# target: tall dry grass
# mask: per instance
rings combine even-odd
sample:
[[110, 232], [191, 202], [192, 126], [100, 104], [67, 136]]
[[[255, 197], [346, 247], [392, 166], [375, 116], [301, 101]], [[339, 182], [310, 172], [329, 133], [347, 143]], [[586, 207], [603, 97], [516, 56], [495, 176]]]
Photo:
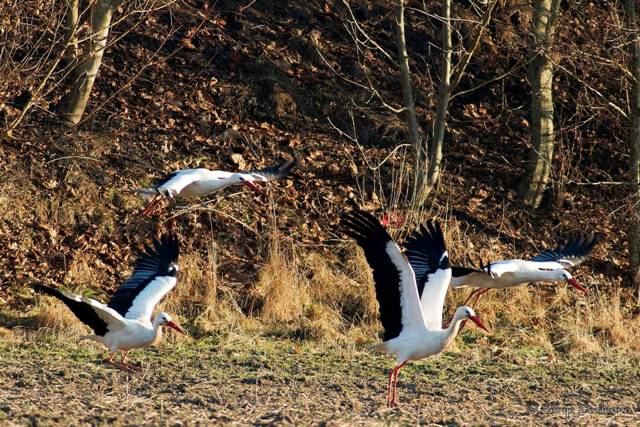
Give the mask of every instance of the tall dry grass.
[[[267, 260], [262, 267], [253, 291], [258, 309], [255, 314], [243, 312], [237, 292], [226, 285], [217, 272], [218, 259], [216, 246], [211, 244], [205, 258], [196, 252], [181, 255], [179, 284], [159, 308], [176, 315], [180, 321], [187, 324], [195, 337], [209, 333], [254, 331], [321, 340], [330, 343], [360, 343], [375, 340], [379, 327], [376, 301], [370, 270], [360, 249], [353, 243], [341, 244], [338, 256], [330, 256], [318, 252], [304, 253], [276, 234], [269, 238]], [[630, 309], [623, 304], [623, 291], [613, 282], [600, 284], [600, 291], [595, 286], [587, 296], [578, 293], [564, 284], [534, 284], [520, 288], [489, 291], [476, 307], [476, 311], [492, 329], [491, 344], [511, 348], [533, 348], [550, 354], [561, 353], [571, 355], [617, 351], [640, 351], [640, 318], [632, 316]], [[84, 328], [62, 304], [48, 298], [38, 309], [33, 324], [61, 334], [84, 333]], [[446, 302], [445, 321], [466, 298], [471, 290], [449, 291]], [[473, 238], [461, 231], [451, 220], [445, 232], [452, 251], [457, 243]], [[83, 263], [78, 263], [77, 272], [70, 271], [74, 283], [80, 274], [89, 274]], [[586, 271], [578, 277], [589, 286], [590, 280]], [[484, 257], [491, 250], [482, 248], [480, 252]], [[505, 258], [506, 254], [492, 252], [491, 255]]]
[[196, 336], [213, 332], [227, 332], [234, 330], [241, 329], [246, 322], [246, 318], [237, 302], [233, 291], [227, 287], [221, 282], [218, 272], [218, 248], [214, 242], [208, 246], [205, 258], [198, 253], [188, 253], [181, 256], [179, 261], [180, 267], [178, 278], [179, 283], [163, 302], [157, 308], [178, 316], [179, 320], [190, 325], [191, 332]]

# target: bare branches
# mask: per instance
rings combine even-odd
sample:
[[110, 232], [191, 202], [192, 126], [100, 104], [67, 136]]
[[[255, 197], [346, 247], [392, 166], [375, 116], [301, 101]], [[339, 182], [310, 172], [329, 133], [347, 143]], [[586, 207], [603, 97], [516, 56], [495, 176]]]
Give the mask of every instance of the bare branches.
[[554, 66], [562, 70], [582, 84], [588, 90], [596, 95], [601, 99], [608, 105], [621, 114], [621, 117], [628, 118], [628, 114], [622, 108], [599, 91], [576, 74], [564, 66], [556, 62], [552, 62]]
[[[95, 27], [92, 33], [86, 21], [96, 19], [95, 7], [99, 4], [109, 4], [114, 8], [121, 4], [121, 0], [115, 1], [104, 0], [83, 3], [78, 0], [68, 0], [62, 9], [59, 3], [51, 3], [48, 10], [43, 11], [39, 9], [34, 13], [42, 18], [37, 26], [28, 18], [32, 5], [25, 3], [24, 11], [16, 12], [17, 25], [7, 32], [0, 32], [0, 68], [4, 81], [0, 83], [0, 92], [15, 93], [24, 92], [25, 102], [16, 104], [18, 109], [13, 109], [5, 116], [6, 124], [5, 130], [9, 136], [22, 123], [34, 106], [38, 107], [52, 95], [59, 96], [59, 89], [68, 83], [70, 75], [75, 69], [76, 75], [72, 81], [82, 85], [92, 73], [77, 73], [77, 69], [83, 62], [81, 56], [90, 52], [89, 46], [100, 55], [109, 46], [138, 26], [143, 20], [137, 19], [117, 37], [107, 43], [106, 38], [98, 35]], [[144, 15], [168, 6], [177, 0], [139, 0], [126, 3], [119, 20], [114, 20], [105, 28], [110, 29], [116, 24], [137, 14]], [[40, 110], [49, 112], [45, 107]], [[78, 8], [82, 4], [83, 10]]]
[[462, 57], [460, 61], [457, 65], [454, 74], [451, 79], [450, 88], [450, 93], [458, 85], [466, 68], [478, 47], [482, 36], [491, 19], [497, 3], [497, 0], [493, 0], [488, 5], [480, 21], [480, 25], [471, 45]]

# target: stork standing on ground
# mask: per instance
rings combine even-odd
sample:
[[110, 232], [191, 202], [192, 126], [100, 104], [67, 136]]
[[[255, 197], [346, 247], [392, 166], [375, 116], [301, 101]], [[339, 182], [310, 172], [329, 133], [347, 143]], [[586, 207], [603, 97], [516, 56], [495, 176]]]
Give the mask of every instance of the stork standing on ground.
[[[176, 285], [178, 268], [179, 244], [176, 236], [166, 235], [159, 240], [154, 239], [152, 246], [147, 246], [137, 261], [133, 274], [115, 293], [107, 305], [93, 299], [67, 292], [40, 284], [34, 286], [35, 290], [54, 296], [66, 304], [79, 320], [92, 329], [95, 334], [81, 337], [81, 339], [91, 339], [104, 345], [110, 353], [108, 361], [117, 366], [127, 369], [137, 369], [137, 367], [126, 363], [127, 355], [130, 349], [149, 346], [161, 339], [161, 327], [166, 326], [172, 328], [181, 333], [185, 333], [179, 325], [165, 312], [159, 312], [151, 322], [153, 309], [164, 296]], [[122, 361], [119, 365], [113, 360], [117, 351], [124, 351]]]
[[596, 239], [592, 236], [587, 238], [582, 237], [574, 239], [565, 244], [560, 246], [553, 250], [546, 251], [528, 260], [514, 259], [495, 262], [482, 266], [478, 269], [462, 267], [453, 267], [451, 286], [454, 288], [473, 287], [477, 288], [469, 296], [465, 304], [475, 295], [474, 307], [480, 297], [491, 289], [501, 289], [521, 286], [530, 282], [541, 281], [563, 281], [584, 293], [588, 292], [571, 274], [567, 269], [582, 263], [589, 255], [596, 243]]
[[260, 194], [260, 190], [254, 182], [267, 182], [282, 178], [288, 175], [298, 162], [294, 159], [260, 170], [249, 172], [230, 172], [200, 168], [179, 170], [170, 174], [152, 187], [133, 190], [150, 201], [142, 212], [143, 216], [150, 216], [158, 205], [164, 200], [172, 200], [176, 198], [188, 198], [205, 196], [232, 185], [243, 184]]
[[442, 328], [442, 317], [444, 301], [451, 277], [451, 270], [442, 232], [438, 222], [429, 222], [411, 235], [406, 244], [406, 258], [378, 220], [372, 214], [357, 210], [343, 216], [342, 223], [345, 234], [353, 238], [363, 248], [368, 264], [372, 267], [377, 299], [380, 309], [380, 319], [384, 329], [383, 343], [376, 345], [376, 350], [396, 356], [397, 364], [389, 374], [387, 406], [397, 406], [397, 380], [400, 369], [409, 362], [440, 354], [454, 338], [462, 321], [467, 319], [471, 320], [481, 328], [487, 330], [472, 308], [464, 306], [458, 307], [448, 327]]

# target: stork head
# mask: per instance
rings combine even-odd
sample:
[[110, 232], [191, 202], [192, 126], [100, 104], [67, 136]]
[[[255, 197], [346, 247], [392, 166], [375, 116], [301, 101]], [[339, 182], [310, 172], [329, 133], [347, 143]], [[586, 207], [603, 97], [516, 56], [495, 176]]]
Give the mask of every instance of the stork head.
[[572, 276], [567, 270], [563, 269], [554, 270], [555, 279], [560, 281], [564, 281], [576, 289], [584, 293], [587, 293], [587, 289], [576, 280]]
[[262, 191], [257, 186], [254, 182], [256, 181], [256, 178], [252, 175], [248, 173], [238, 173], [237, 176], [240, 181], [241, 182], [257, 194], [262, 194]]
[[175, 322], [173, 320], [170, 315], [165, 312], [161, 312], [156, 315], [156, 320], [160, 326], [166, 326], [171, 328], [181, 333], [186, 335], [185, 331]]
[[466, 306], [461, 306], [457, 308], [454, 318], [462, 320], [470, 320], [476, 324], [480, 328], [486, 331], [486, 332], [490, 332], [484, 325], [481, 320], [476, 314], [472, 307]]

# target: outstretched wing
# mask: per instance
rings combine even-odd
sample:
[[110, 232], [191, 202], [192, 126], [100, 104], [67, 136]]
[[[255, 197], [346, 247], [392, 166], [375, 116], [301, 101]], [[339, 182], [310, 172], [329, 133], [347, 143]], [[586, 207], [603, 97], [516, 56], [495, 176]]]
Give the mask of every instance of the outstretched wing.
[[446, 295], [451, 279], [452, 273], [442, 231], [439, 223], [430, 220], [426, 225], [422, 225], [420, 229], [415, 231], [407, 240], [404, 245], [408, 259], [415, 273], [417, 286], [425, 322], [430, 329], [441, 329], [443, 308]]
[[131, 278], [122, 285], [111, 298], [108, 305], [127, 319], [134, 319], [143, 322], [149, 322], [154, 308], [161, 299], [176, 285], [178, 268], [177, 262], [179, 254], [179, 243], [177, 237], [173, 235], [165, 235], [160, 240], [154, 239], [153, 246], [146, 246], [145, 251], [140, 255]]
[[293, 159], [288, 161], [282, 162], [276, 165], [259, 170], [249, 172], [256, 180], [263, 181], [270, 181], [282, 178], [288, 175], [293, 169], [297, 164], [297, 159]]
[[592, 235], [588, 237], [579, 237], [571, 240], [565, 244], [560, 246], [555, 249], [544, 252], [530, 259], [530, 261], [539, 262], [557, 262], [564, 268], [569, 268], [584, 262], [591, 252], [597, 241], [595, 237]]
[[124, 325], [123, 319], [120, 315], [99, 302], [73, 293], [63, 291], [41, 284], [35, 284], [32, 288], [39, 292], [45, 293], [62, 301], [74, 314], [80, 321], [91, 328], [97, 336], [103, 336], [110, 330], [118, 329]]
[[384, 329], [384, 341], [397, 337], [401, 332], [417, 328], [424, 323], [422, 311], [419, 300], [414, 272], [398, 247], [377, 219], [367, 212], [355, 210], [344, 215], [341, 222], [345, 234], [355, 239], [359, 246], [363, 248], [367, 261], [373, 272], [376, 294], [380, 309], [380, 319]]

